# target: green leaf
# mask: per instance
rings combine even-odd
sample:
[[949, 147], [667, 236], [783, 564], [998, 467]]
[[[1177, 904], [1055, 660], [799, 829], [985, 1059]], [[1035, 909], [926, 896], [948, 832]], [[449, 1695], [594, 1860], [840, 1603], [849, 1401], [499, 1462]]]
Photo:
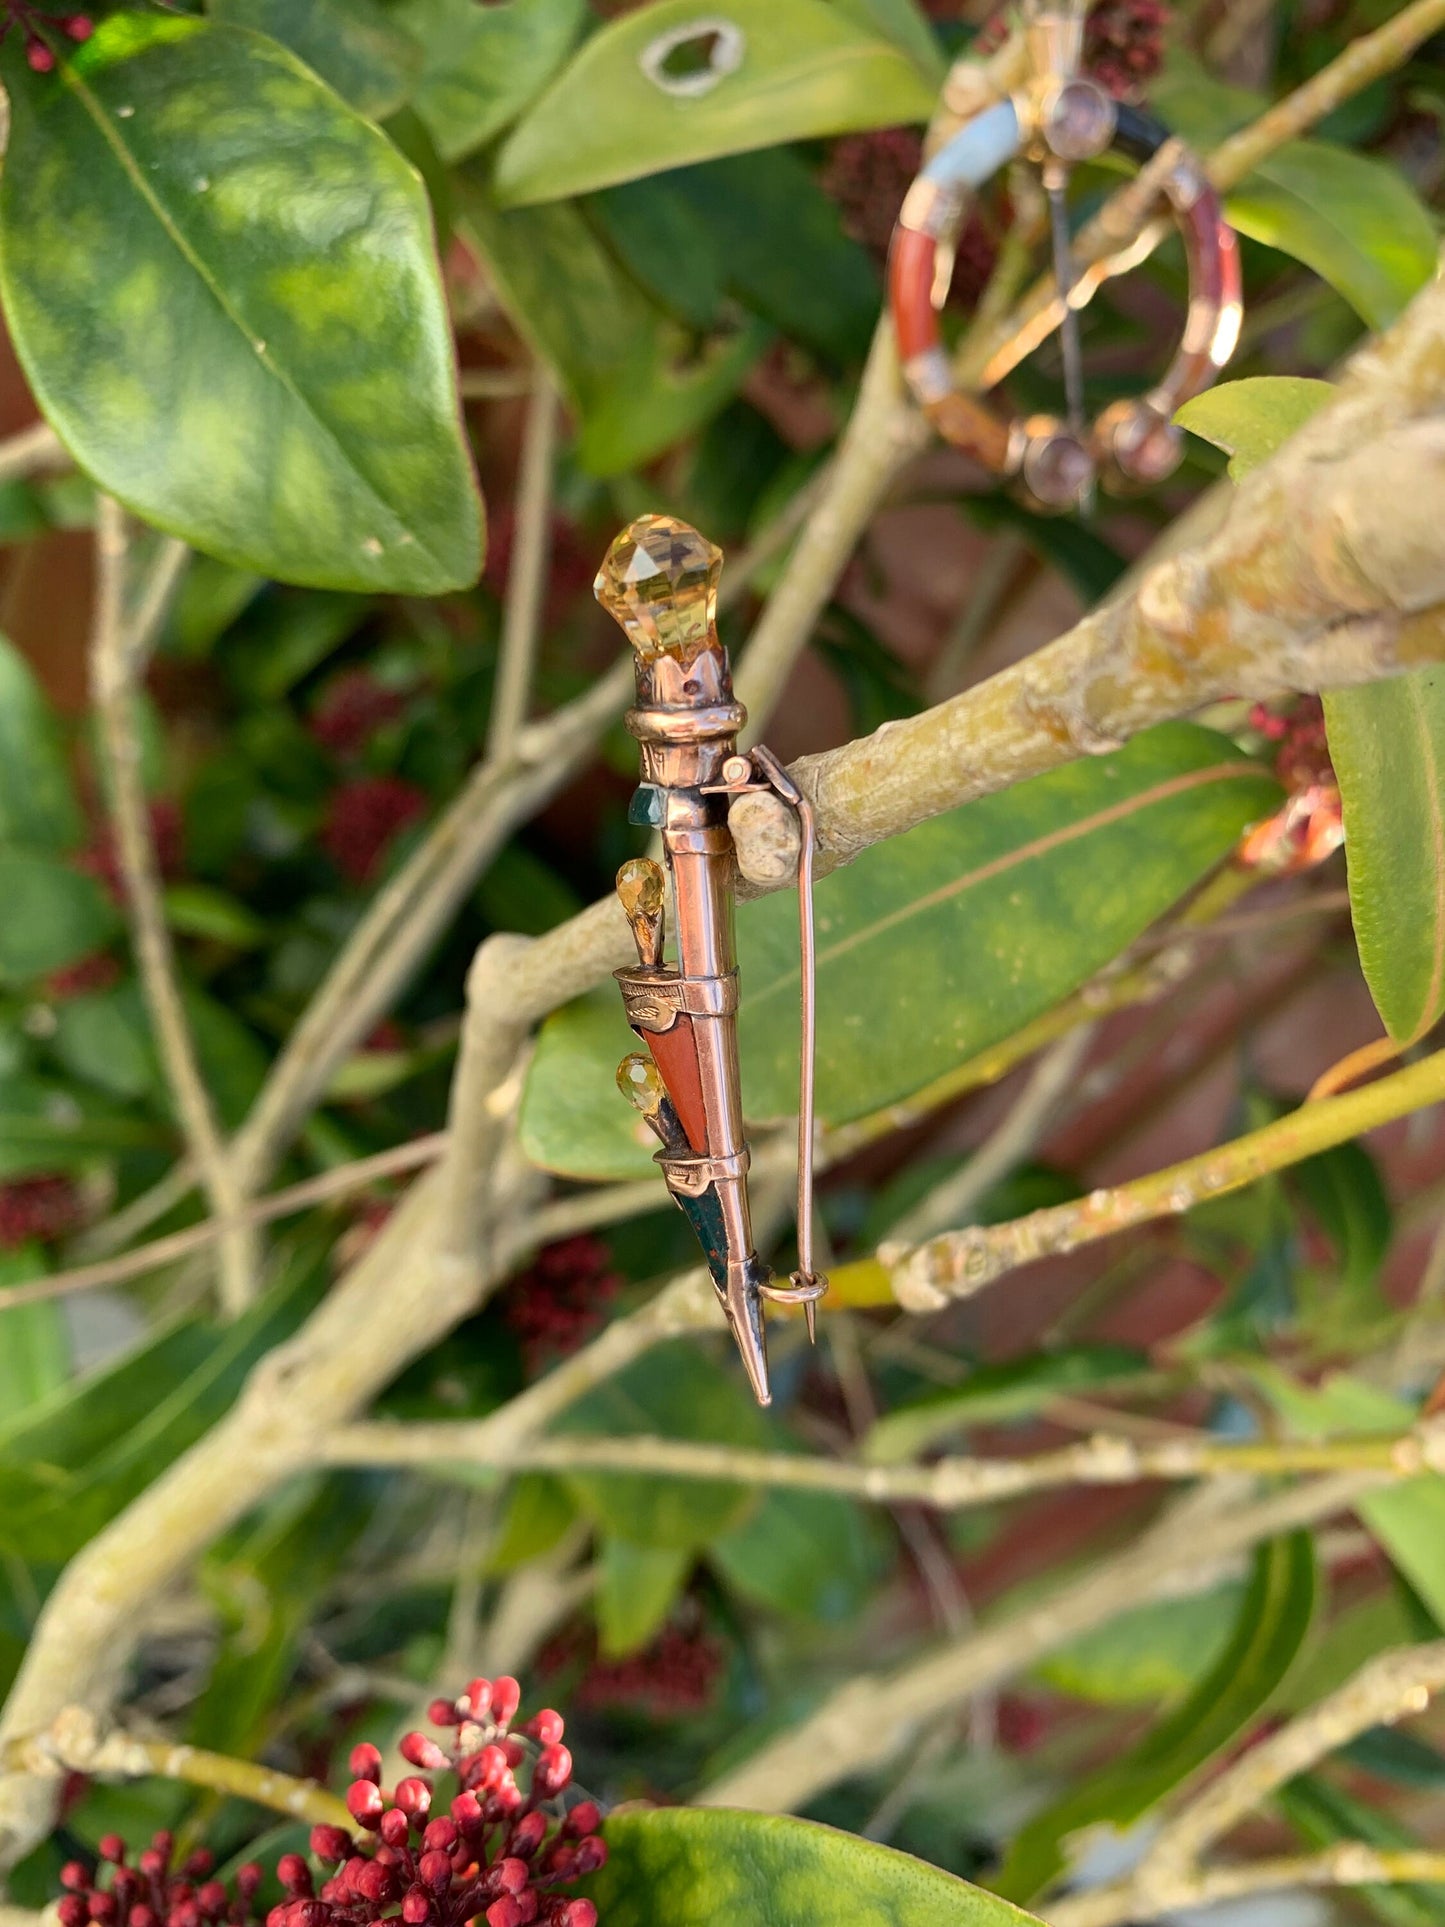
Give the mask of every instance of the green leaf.
[[6, 907], [0, 922], [0, 982], [21, 986], [77, 960], [105, 943], [117, 930], [118, 916], [98, 881], [44, 854], [12, 847], [0, 850], [0, 900]]
[[654, 1548], [609, 1535], [603, 1537], [598, 1564], [598, 1580], [595, 1603], [600, 1650], [606, 1657], [622, 1657], [646, 1645], [665, 1623], [688, 1578], [695, 1557], [691, 1549]]
[[265, 941], [269, 933], [267, 925], [242, 902], [226, 892], [207, 884], [187, 882], [168, 886], [164, 896], [166, 918], [171, 929], [179, 935], [200, 939], [238, 949], [250, 948]]
[[450, 329], [422, 183], [382, 133], [352, 111], [282, 47], [246, 31], [178, 14], [114, 14], [50, 76], [32, 74], [14, 37], [3, 50], [12, 121], [0, 194], [0, 293], [18, 354], [42, 409], [84, 469], [141, 516], [237, 566], [308, 585], [432, 594], [474, 582], [481, 561], [480, 506], [460, 426]]
[[[1228, 851], [1246, 825], [1275, 807], [1279, 791], [1268, 776], [1224, 738], [1190, 724], [1169, 724], [1145, 733], [1110, 755], [1087, 758], [941, 817], [871, 851], [818, 883], [818, 1112], [834, 1124], [902, 1099], [1049, 1009], [1128, 945]], [[615, 997], [602, 994], [580, 1016], [574, 1007], [544, 1025], [523, 1098], [524, 1151], [536, 1163], [577, 1176], [637, 1176], [652, 1168], [635, 1115], [614, 1093], [615, 1064], [635, 1044]], [[796, 1107], [798, 963], [795, 906], [782, 894], [739, 906], [738, 934], [744, 992], [739, 1022], [745, 1107], [752, 1118], [787, 1116]], [[613, 1121], [605, 1154], [600, 1141], [610, 1103]]]
[[1147, 1356], [1121, 1346], [1101, 1344], [974, 1368], [962, 1384], [928, 1391], [875, 1421], [863, 1441], [862, 1455], [873, 1463], [896, 1463], [911, 1459], [939, 1441], [972, 1426], [1032, 1416], [1061, 1393], [1086, 1393], [1128, 1382], [1149, 1370]]
[[132, 983], [66, 1000], [55, 1011], [56, 1028], [50, 1045], [59, 1061], [72, 1076], [121, 1098], [138, 1099], [155, 1092], [159, 1082], [158, 1065], [151, 1042], [147, 1016], [137, 986]]
[[418, 38], [425, 50], [423, 72], [412, 103], [444, 161], [455, 162], [487, 143], [529, 106], [572, 48], [587, 16], [586, 0], [507, 0], [506, 4], [477, 5], [476, 0], [403, 0], [392, 14]]
[[120, 1104], [84, 1087], [24, 1075], [13, 1075], [0, 1079], [0, 1179], [57, 1171], [80, 1171], [100, 1157], [137, 1149], [174, 1149], [173, 1135], [166, 1127], [137, 1116], [133, 1103]]
[[504, 1574], [543, 1556], [559, 1543], [578, 1515], [575, 1503], [562, 1481], [544, 1473], [526, 1473], [517, 1478], [510, 1487], [487, 1550], [487, 1571]]
[[1234, 1739], [1265, 1707], [1295, 1660], [1308, 1631], [1316, 1598], [1315, 1558], [1309, 1534], [1297, 1533], [1259, 1548], [1229, 1646], [1185, 1702], [1168, 1715], [1141, 1743], [1028, 1823], [1017, 1836], [995, 1885], [1004, 1893], [1027, 1900], [1051, 1884], [1070, 1862], [1072, 1844], [1089, 1829], [1104, 1825], [1122, 1833]]
[[[702, 16], [690, 0], [659, 0], [612, 21], [593, 36], [504, 143], [495, 171], [498, 195], [508, 205], [561, 199], [686, 164], [792, 141], [928, 118], [937, 83], [900, 49], [823, 0], [790, 0], [782, 7], [765, 0], [734, 0]], [[731, 72], [714, 69], [712, 81], [686, 93], [651, 77], [644, 63], [665, 50], [667, 38], [691, 27], [704, 58], [721, 22], [740, 36], [740, 58]]]
[[[1430, 1472], [1366, 1495], [1353, 1502], [1355, 1511], [1440, 1624], [1445, 1629], [1445, 1476]], [[1308, 1438], [1342, 1433], [1391, 1434], [1406, 1432], [1418, 1416], [1408, 1404], [1341, 1372], [1317, 1387], [1304, 1387], [1273, 1365], [1251, 1364], [1251, 1374], [1297, 1436]]]
[[[1296, 258], [1336, 289], [1372, 329], [1386, 328], [1435, 273], [1437, 242], [1433, 219], [1398, 166], [1317, 140], [1297, 140], [1280, 147], [1225, 199], [1227, 217], [1242, 234]], [[1205, 152], [1266, 106], [1260, 97], [1210, 81], [1194, 63], [1160, 79], [1151, 89], [1151, 101], [1173, 129]]]
[[1329, 400], [1335, 389], [1327, 382], [1295, 377], [1250, 377], [1226, 383], [1189, 400], [1176, 414], [1175, 420], [1190, 432], [1226, 451], [1230, 455], [1229, 474], [1236, 483], [1271, 456]]
[[418, 41], [398, 24], [394, 11], [373, 0], [208, 0], [208, 13], [222, 22], [262, 33], [283, 44], [362, 115], [378, 121], [397, 111], [407, 101], [422, 69], [422, 48]]
[[861, 1612], [887, 1563], [888, 1541], [878, 1515], [840, 1495], [779, 1488], [765, 1490], [746, 1519], [711, 1543], [708, 1560], [741, 1596], [770, 1610], [815, 1623], [839, 1625]]
[[34, 1281], [49, 1269], [44, 1254], [37, 1246], [0, 1252], [0, 1415], [19, 1414], [64, 1386], [71, 1371], [71, 1348], [63, 1311], [59, 1302], [41, 1302], [5, 1309], [4, 1300], [6, 1286]]
[[608, 1865], [586, 1885], [609, 1927], [711, 1927], [736, 1919], [754, 1927], [795, 1927], [804, 1922], [843, 1922], [849, 1927], [1022, 1927], [1031, 1918], [1002, 1900], [906, 1854], [809, 1821], [721, 1809], [671, 1808], [657, 1811], [624, 1810], [610, 1815], [603, 1828], [609, 1851]]
[[[554, 1434], [624, 1436], [641, 1434], [752, 1446], [774, 1441], [735, 1373], [693, 1343], [681, 1341], [656, 1350], [606, 1384], [591, 1391], [552, 1426]], [[602, 1531], [641, 1547], [678, 1552], [700, 1549], [735, 1524], [752, 1500], [746, 1488], [729, 1483], [588, 1470], [562, 1472], [562, 1480]]]
[[[1382, 1851], [1419, 1849], [1420, 1839], [1390, 1816], [1367, 1805], [1315, 1774], [1305, 1774], [1288, 1783], [1274, 1795], [1274, 1803], [1309, 1846], [1323, 1850], [1342, 1841], [1360, 1841]], [[1437, 1886], [1390, 1883], [1359, 1887], [1352, 1890], [1387, 1927], [1441, 1927], [1445, 1921], [1445, 1893]]]
[[1351, 913], [1362, 970], [1384, 1026], [1395, 1040], [1408, 1044], [1428, 1032], [1445, 1010], [1445, 673], [1434, 667], [1384, 681], [1329, 693], [1323, 698], [1328, 742], [1342, 801]]
[[81, 838], [81, 820], [53, 712], [26, 661], [8, 640], [0, 635], [0, 842], [27, 845], [37, 850], [59, 852], [73, 847]]
[[594, 475], [611, 475], [639, 466], [702, 426], [731, 398], [772, 337], [766, 326], [754, 320], [699, 343], [692, 333], [665, 317], [618, 264], [578, 208], [568, 204], [501, 212], [473, 171], [459, 177], [460, 225], [488, 264], [504, 307], [580, 414], [581, 427], [574, 453]]
[[1184, 1598], [1155, 1601], [1126, 1613], [1057, 1649], [1034, 1669], [1037, 1676], [1055, 1690], [1103, 1706], [1150, 1704], [1182, 1698], [1215, 1666], [1237, 1620], [1243, 1583]]
[[1344, 1143], [1295, 1165], [1290, 1180], [1301, 1191], [1309, 1211], [1334, 1246], [1339, 1290], [1357, 1303], [1367, 1303], [1383, 1312], [1386, 1307], [1374, 1289], [1393, 1235], [1393, 1212], [1378, 1167], [1367, 1151], [1358, 1143]]

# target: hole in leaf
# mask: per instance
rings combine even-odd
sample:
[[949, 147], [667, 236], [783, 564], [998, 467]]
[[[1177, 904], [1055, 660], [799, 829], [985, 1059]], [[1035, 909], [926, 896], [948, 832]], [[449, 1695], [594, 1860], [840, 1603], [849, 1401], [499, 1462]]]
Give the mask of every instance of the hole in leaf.
[[746, 46], [744, 33], [732, 22], [718, 17], [704, 17], [672, 29], [650, 41], [640, 57], [640, 65], [647, 78], [663, 92], [682, 98], [704, 95], [740, 66]]

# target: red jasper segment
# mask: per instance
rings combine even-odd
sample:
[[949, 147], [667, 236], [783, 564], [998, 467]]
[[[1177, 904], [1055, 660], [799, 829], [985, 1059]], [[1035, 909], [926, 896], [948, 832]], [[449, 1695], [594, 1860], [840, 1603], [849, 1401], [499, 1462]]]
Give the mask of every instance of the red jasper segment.
[[708, 1151], [707, 1116], [691, 1019], [680, 1013], [668, 1031], [646, 1033], [645, 1038], [693, 1151], [701, 1155]]
[[938, 320], [931, 299], [938, 243], [930, 236], [899, 225], [895, 230], [889, 256], [890, 298], [900, 357], [905, 362], [939, 344]]

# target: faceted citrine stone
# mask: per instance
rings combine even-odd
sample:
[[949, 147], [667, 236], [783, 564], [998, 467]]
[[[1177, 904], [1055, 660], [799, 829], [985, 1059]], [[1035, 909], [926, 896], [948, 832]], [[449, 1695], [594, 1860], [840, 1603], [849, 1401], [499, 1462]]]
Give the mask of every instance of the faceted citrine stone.
[[721, 551], [687, 523], [665, 515], [645, 515], [634, 520], [611, 544], [594, 584], [595, 596], [619, 624], [644, 662], [670, 656], [685, 666], [713, 643], [717, 588], [723, 560]]
[[651, 1057], [642, 1053], [632, 1053], [622, 1059], [616, 1074], [618, 1087], [629, 1102], [645, 1117], [653, 1117], [660, 1109], [665, 1093], [661, 1075]]
[[617, 892], [628, 919], [655, 918], [664, 908], [665, 884], [663, 869], [654, 861], [646, 857], [629, 859], [618, 870], [616, 881]]

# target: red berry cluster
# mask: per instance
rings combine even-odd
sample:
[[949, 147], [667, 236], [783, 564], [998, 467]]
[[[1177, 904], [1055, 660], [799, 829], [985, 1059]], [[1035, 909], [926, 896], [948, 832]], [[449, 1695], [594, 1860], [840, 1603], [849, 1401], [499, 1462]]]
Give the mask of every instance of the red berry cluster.
[[314, 740], [337, 757], [352, 758], [366, 749], [381, 728], [398, 718], [405, 710], [407, 700], [401, 692], [386, 687], [366, 668], [358, 667], [342, 671], [327, 682], [308, 725]]
[[1334, 774], [1328, 745], [1322, 701], [1318, 696], [1306, 696], [1296, 700], [1286, 714], [1275, 713], [1262, 703], [1255, 704], [1250, 711], [1250, 726], [1270, 743], [1277, 745], [1274, 766], [1280, 784], [1291, 792], [1333, 780]]
[[[597, 1805], [587, 1800], [563, 1810], [573, 1768], [560, 1714], [546, 1709], [512, 1732], [521, 1692], [515, 1679], [473, 1680], [458, 1701], [433, 1701], [428, 1718], [451, 1737], [447, 1749], [419, 1731], [401, 1741], [402, 1758], [425, 1773], [454, 1773], [461, 1785], [445, 1813], [433, 1815], [433, 1783], [420, 1773], [401, 1779], [389, 1794], [381, 1789], [381, 1755], [365, 1743], [352, 1751], [346, 1804], [357, 1825], [378, 1838], [371, 1852], [362, 1851], [344, 1828], [324, 1825], [313, 1828], [310, 1843], [315, 1858], [337, 1869], [316, 1889], [310, 1867], [300, 1854], [283, 1855], [277, 1870], [287, 1898], [267, 1915], [266, 1927], [364, 1927], [397, 1919], [408, 1927], [461, 1927], [484, 1916], [489, 1927], [596, 1927], [594, 1903], [555, 1890], [599, 1869], [607, 1860]], [[525, 1792], [516, 1776], [530, 1762]]]
[[[148, 806], [151, 839], [158, 867], [164, 880], [170, 881], [180, 875], [184, 866], [184, 840], [182, 816], [178, 803], [172, 798], [153, 798]], [[97, 878], [117, 903], [124, 903], [125, 886], [113, 830], [108, 823], [98, 827], [90, 844], [75, 860], [81, 870]]]
[[1169, 11], [1163, 0], [1098, 0], [1089, 13], [1085, 33], [1084, 64], [1088, 72], [1113, 96], [1122, 99], [1140, 91], [1161, 69]]
[[[913, 129], [893, 128], [844, 136], [833, 143], [821, 175], [821, 185], [838, 206], [845, 231], [864, 246], [880, 263], [885, 259], [904, 196], [922, 165], [922, 137]], [[991, 276], [997, 257], [997, 243], [986, 216], [975, 207], [958, 237], [949, 306], [971, 312]]]
[[710, 1703], [726, 1659], [721, 1643], [704, 1632], [670, 1625], [645, 1650], [618, 1661], [596, 1661], [585, 1675], [577, 1692], [578, 1704], [592, 1708], [631, 1707], [659, 1720], [685, 1717], [703, 1711]]
[[94, 30], [93, 20], [83, 12], [56, 17], [42, 14], [25, 0], [0, 0], [0, 42], [15, 27], [24, 38], [26, 62], [33, 71], [41, 75], [53, 71], [56, 64], [56, 53], [42, 31], [46, 28], [56, 29], [76, 43], [89, 39]]
[[1299, 700], [1286, 715], [1276, 713], [1263, 704], [1254, 705], [1250, 713], [1250, 726], [1276, 747], [1274, 770], [1289, 794], [1283, 809], [1249, 832], [1240, 846], [1239, 859], [1245, 866], [1284, 876], [1312, 868], [1334, 853], [1344, 841], [1342, 804], [1329, 753], [1322, 706], [1317, 696]]
[[173, 1865], [174, 1839], [168, 1831], [160, 1831], [132, 1866], [126, 1864], [127, 1846], [117, 1835], [105, 1835], [98, 1844], [99, 1864], [94, 1874], [78, 1861], [67, 1864], [60, 1873], [61, 1885], [67, 1890], [56, 1909], [60, 1927], [204, 1927], [245, 1927], [253, 1918], [252, 1904], [263, 1877], [260, 1865], [246, 1864], [236, 1874], [234, 1896], [223, 1881], [211, 1878], [214, 1857], [204, 1849], [192, 1853], [178, 1867]]
[[612, 1270], [608, 1247], [595, 1236], [581, 1234], [542, 1248], [529, 1268], [512, 1281], [502, 1301], [503, 1317], [520, 1342], [529, 1372], [556, 1358], [567, 1356], [594, 1334], [621, 1287], [621, 1277]]
[[102, 991], [112, 987], [120, 980], [121, 970], [118, 960], [108, 952], [100, 951], [91, 953], [51, 973], [44, 981], [45, 994], [54, 1002], [63, 1002], [73, 998]]
[[0, 1249], [16, 1249], [29, 1243], [54, 1241], [76, 1227], [83, 1215], [79, 1195], [71, 1179], [63, 1174], [46, 1174], [17, 1179], [0, 1186]]
[[338, 785], [329, 798], [321, 835], [322, 848], [349, 881], [359, 884], [370, 881], [395, 836], [425, 815], [429, 801], [423, 789], [395, 775], [362, 776]]

